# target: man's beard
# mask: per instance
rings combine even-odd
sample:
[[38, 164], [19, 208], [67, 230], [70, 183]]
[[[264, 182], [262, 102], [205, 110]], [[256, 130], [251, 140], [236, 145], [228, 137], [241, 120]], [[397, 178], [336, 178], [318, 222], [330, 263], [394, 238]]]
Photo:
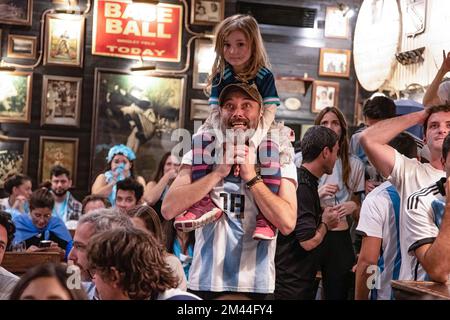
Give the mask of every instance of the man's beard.
[[68, 189], [63, 189], [63, 191], [59, 191], [59, 193], [57, 190], [53, 190], [54, 194], [59, 197], [61, 197], [65, 195], [67, 193]]

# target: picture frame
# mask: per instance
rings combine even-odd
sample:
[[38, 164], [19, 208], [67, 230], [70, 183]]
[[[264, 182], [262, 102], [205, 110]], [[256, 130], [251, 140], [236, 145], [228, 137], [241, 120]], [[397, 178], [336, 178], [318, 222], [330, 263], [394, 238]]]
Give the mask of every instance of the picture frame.
[[130, 147], [136, 154], [137, 158], [134, 162], [135, 175], [140, 175], [147, 179], [152, 179], [164, 154], [180, 143], [172, 138], [172, 134], [178, 129], [183, 127], [185, 108], [186, 86], [186, 75], [172, 75], [156, 73], [146, 74], [132, 74], [123, 70], [96, 68], [95, 73], [94, 102], [94, 112], [91, 153], [91, 182], [100, 173], [104, 171], [108, 151], [113, 145], [124, 144]]
[[193, 82], [192, 87], [195, 89], [202, 89], [206, 87], [209, 74], [210, 74], [215, 59], [215, 55], [214, 46], [212, 40], [208, 39], [196, 39], [195, 42], [194, 65], [193, 68]]
[[331, 106], [338, 108], [339, 96], [339, 82], [319, 81], [315, 81], [313, 84], [311, 112], [315, 113], [319, 113], [323, 109], [326, 107]]
[[83, 67], [84, 45], [84, 37], [85, 19], [82, 15], [64, 14], [48, 14], [46, 17], [46, 27], [44, 53], [44, 65], [60, 65], [74, 67]]
[[0, 0], [0, 24], [20, 25], [31, 26], [32, 22], [33, 0], [13, 0], [15, 1], [7, 0]]
[[0, 135], [0, 188], [3, 188], [6, 177], [11, 173], [27, 174], [28, 162], [29, 142], [29, 138], [11, 137]]
[[30, 123], [32, 87], [32, 82], [33, 76], [32, 72], [8, 72], [0, 71], [0, 80], [2, 83], [2, 90], [4, 90], [0, 96], [0, 122], [26, 123]]
[[202, 99], [191, 99], [190, 118], [192, 120], [206, 120], [209, 115], [211, 108], [208, 104], [208, 100]]
[[327, 76], [338, 77], [349, 78], [350, 74], [350, 70], [351, 50], [343, 49], [339, 49], [321, 48], [320, 51], [319, 72], [319, 76]]
[[191, 0], [191, 24], [198, 25], [215, 25], [224, 19], [225, 0]]
[[10, 34], [8, 37], [8, 44], [7, 57], [10, 58], [32, 59], [36, 59], [37, 38], [36, 36], [14, 35]]
[[82, 87], [82, 77], [68, 77], [49, 75], [43, 75], [43, 85], [41, 109], [41, 126], [48, 125], [55, 125], [75, 127], [79, 127], [80, 123], [80, 119]]
[[309, 124], [302, 124], [301, 127], [300, 141], [304, 139], [303, 138], [305, 134], [308, 129], [314, 126], [314, 123], [309, 123], [311, 124], [307, 123]]
[[38, 185], [50, 179], [50, 171], [53, 166], [60, 165], [69, 170], [72, 178], [72, 186], [76, 187], [78, 150], [79, 142], [78, 138], [57, 137], [51, 136], [41, 136], [40, 139], [39, 164], [38, 173]]
[[326, 13], [324, 33], [324, 37], [329, 38], [348, 39], [350, 31], [350, 20], [348, 16], [349, 15], [345, 15], [343, 10], [336, 6], [331, 6], [326, 8]]

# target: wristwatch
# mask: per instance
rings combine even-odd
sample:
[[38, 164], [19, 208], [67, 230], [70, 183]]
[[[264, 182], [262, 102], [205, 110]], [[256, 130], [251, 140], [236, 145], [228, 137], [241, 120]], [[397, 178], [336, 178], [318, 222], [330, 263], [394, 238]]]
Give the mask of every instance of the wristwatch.
[[249, 189], [256, 184], [260, 182], [264, 182], [263, 181], [262, 177], [258, 174], [257, 175], [246, 183], [247, 188]]

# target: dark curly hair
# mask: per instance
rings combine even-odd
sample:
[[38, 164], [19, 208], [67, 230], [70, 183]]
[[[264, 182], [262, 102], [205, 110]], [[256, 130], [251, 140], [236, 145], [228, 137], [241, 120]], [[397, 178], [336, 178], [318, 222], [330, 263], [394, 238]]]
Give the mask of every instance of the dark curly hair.
[[6, 229], [7, 235], [7, 245], [8, 247], [11, 243], [14, 237], [15, 231], [16, 229], [14, 224], [12, 220], [12, 218], [10, 214], [4, 211], [0, 211], [0, 225], [1, 225]]
[[131, 228], [118, 228], [95, 235], [89, 242], [87, 250], [88, 254], [89, 268], [96, 269], [97, 274], [107, 281], [114, 279], [114, 272], [113, 267], [119, 274], [119, 287], [126, 292], [129, 298], [135, 300], [142, 300], [151, 298], [155, 299], [159, 293], [161, 293], [168, 289], [176, 288], [178, 284], [178, 280], [164, 260], [164, 249], [157, 239], [147, 232]]

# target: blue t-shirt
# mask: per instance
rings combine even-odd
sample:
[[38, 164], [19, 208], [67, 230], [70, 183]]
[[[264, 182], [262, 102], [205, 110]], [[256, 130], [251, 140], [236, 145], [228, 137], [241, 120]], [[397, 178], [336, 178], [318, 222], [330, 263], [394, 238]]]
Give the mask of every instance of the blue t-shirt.
[[[280, 101], [275, 85], [275, 81], [273, 75], [269, 69], [263, 67], [259, 69], [255, 78], [248, 81], [249, 85], [255, 83], [263, 99], [263, 105], [272, 105], [270, 104], [280, 105]], [[218, 99], [220, 94], [224, 87], [228, 85], [233, 83], [237, 83], [241, 82], [236, 76], [231, 66], [227, 65], [225, 68], [223, 77], [224, 78], [220, 79], [220, 75], [216, 75], [213, 80], [210, 97], [208, 102], [209, 106], [214, 107], [218, 107], [219, 103]]]

